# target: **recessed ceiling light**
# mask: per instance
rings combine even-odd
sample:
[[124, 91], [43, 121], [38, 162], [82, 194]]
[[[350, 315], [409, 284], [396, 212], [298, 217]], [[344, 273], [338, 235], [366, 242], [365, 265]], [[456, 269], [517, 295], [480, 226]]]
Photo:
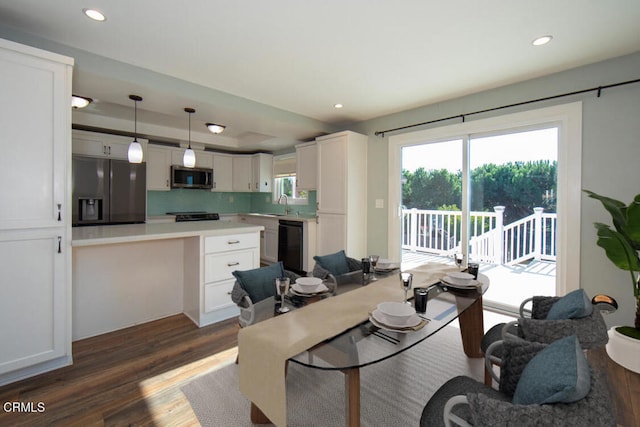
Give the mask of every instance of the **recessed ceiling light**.
[[98, 10], [94, 9], [84, 8], [83, 13], [88, 17], [96, 21], [97, 21], [101, 22], [106, 20], [106, 18], [104, 14]]
[[550, 42], [553, 38], [553, 37], [549, 35], [544, 35], [546, 36], [539, 37], [533, 40], [532, 44], [535, 46], [539, 46], [544, 45]]
[[343, 108], [343, 104], [339, 103], [335, 103], [337, 104], [334, 104], [334, 108], [338, 109]]

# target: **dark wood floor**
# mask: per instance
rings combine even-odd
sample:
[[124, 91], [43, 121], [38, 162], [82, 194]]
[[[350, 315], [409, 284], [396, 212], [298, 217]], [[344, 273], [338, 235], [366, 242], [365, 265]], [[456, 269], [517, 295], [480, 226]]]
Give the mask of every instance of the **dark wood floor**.
[[[237, 352], [237, 321], [233, 319], [203, 328], [197, 328], [186, 316], [179, 315], [76, 342], [73, 346], [74, 365], [0, 388], [0, 402], [44, 402], [45, 412], [21, 414], [0, 410], [0, 426], [192, 426], [200, 425], [180, 388], [196, 376], [224, 363], [235, 359]], [[588, 357], [595, 369], [606, 374], [615, 403], [618, 424], [627, 427], [640, 426], [640, 376], [622, 368], [610, 360], [603, 348], [589, 352]]]
[[41, 426], [45, 425], [80, 426], [198, 426], [198, 421], [180, 388], [194, 377], [236, 357], [238, 321], [233, 319], [199, 329], [186, 316], [178, 315], [77, 342], [73, 346], [74, 365], [0, 388], [0, 402], [45, 402], [45, 411], [41, 413], [18, 414], [0, 411], [0, 426]]

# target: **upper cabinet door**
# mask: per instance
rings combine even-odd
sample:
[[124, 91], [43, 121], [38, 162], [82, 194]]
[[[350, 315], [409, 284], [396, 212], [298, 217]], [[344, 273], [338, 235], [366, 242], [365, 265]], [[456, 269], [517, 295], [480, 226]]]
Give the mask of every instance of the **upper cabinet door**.
[[232, 170], [232, 186], [234, 192], [248, 192], [252, 191], [252, 158], [248, 155], [234, 155], [232, 161], [233, 165]]
[[316, 190], [317, 186], [317, 165], [318, 161], [317, 156], [317, 145], [314, 143], [296, 145], [296, 184], [298, 190]]
[[211, 191], [224, 192], [229, 192], [233, 191], [232, 183], [233, 181], [233, 155], [215, 153], [213, 156], [213, 163], [214, 175], [213, 173], [214, 185]]
[[0, 140], [2, 144], [2, 154], [0, 158], [0, 186], [2, 190], [2, 201], [0, 205], [0, 229], [8, 229], [60, 226], [64, 225], [67, 213], [66, 188], [66, 175], [70, 152], [70, 86], [72, 65], [53, 61], [8, 49], [0, 49], [0, 91], [2, 99], [0, 103]]
[[273, 175], [273, 156], [270, 154], [260, 153], [252, 155], [252, 191], [257, 192], [271, 192]]
[[347, 165], [347, 136], [340, 135], [335, 137], [321, 140], [317, 142], [318, 158], [318, 184], [317, 193], [318, 211], [325, 213], [330, 213], [345, 214], [347, 205], [346, 200], [347, 192], [346, 177]]
[[154, 191], [170, 191], [170, 176], [171, 150], [166, 148], [149, 144], [146, 154], [147, 170], [147, 190]]

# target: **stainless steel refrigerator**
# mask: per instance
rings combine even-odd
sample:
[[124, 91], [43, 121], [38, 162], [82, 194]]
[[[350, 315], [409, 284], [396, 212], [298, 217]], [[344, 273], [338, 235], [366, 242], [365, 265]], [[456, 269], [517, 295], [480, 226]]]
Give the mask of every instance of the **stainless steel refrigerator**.
[[85, 225], [94, 225], [144, 223], [146, 214], [146, 163], [132, 164], [125, 160], [95, 158], [80, 156], [73, 156], [72, 167], [72, 192], [73, 196], [72, 221], [72, 226]]

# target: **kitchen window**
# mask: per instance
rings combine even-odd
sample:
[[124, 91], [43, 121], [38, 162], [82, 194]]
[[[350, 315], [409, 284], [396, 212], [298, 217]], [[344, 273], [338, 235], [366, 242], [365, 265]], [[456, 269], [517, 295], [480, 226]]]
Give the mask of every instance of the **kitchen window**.
[[307, 205], [307, 191], [297, 190], [296, 181], [296, 159], [295, 154], [280, 156], [274, 158], [274, 174], [273, 197], [273, 203], [276, 204], [282, 195], [286, 195], [288, 199], [288, 204], [292, 205], [296, 204], [301, 205]]

